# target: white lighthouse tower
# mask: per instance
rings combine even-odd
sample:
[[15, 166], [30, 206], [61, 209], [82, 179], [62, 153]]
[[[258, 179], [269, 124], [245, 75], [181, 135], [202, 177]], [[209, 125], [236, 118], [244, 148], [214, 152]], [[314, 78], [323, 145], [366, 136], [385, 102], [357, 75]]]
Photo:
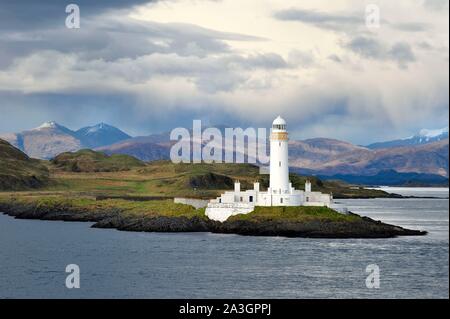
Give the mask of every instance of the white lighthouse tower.
[[286, 121], [279, 116], [273, 121], [270, 138], [270, 188], [273, 194], [289, 194], [291, 190], [289, 179], [288, 150], [288, 134], [286, 128]]
[[243, 191], [239, 182], [236, 182], [234, 190], [225, 192], [219, 197], [210, 201], [207, 205], [205, 213], [210, 219], [223, 222], [231, 216], [239, 214], [246, 214], [254, 211], [255, 206], [323, 206], [330, 207], [344, 213], [347, 212], [346, 208], [336, 206], [331, 195], [311, 190], [311, 181], [306, 181], [304, 191], [295, 189], [289, 181], [288, 144], [288, 134], [285, 120], [279, 116], [273, 121], [270, 138], [270, 181], [268, 191], [261, 191], [259, 182], [254, 182], [254, 188]]

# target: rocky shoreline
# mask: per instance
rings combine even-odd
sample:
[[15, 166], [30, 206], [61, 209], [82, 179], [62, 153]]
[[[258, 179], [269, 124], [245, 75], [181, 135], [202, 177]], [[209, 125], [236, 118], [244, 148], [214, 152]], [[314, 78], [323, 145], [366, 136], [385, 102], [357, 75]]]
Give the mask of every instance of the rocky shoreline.
[[313, 219], [300, 222], [282, 218], [273, 219], [269, 218], [241, 219], [235, 216], [223, 223], [210, 220], [202, 216], [136, 216], [124, 214], [122, 210], [112, 208], [107, 210], [93, 211], [88, 211], [73, 207], [63, 206], [50, 209], [42, 205], [26, 204], [13, 201], [8, 203], [0, 202], [0, 212], [19, 219], [56, 220], [65, 221], [94, 222], [92, 228], [110, 228], [122, 231], [149, 232], [206, 232], [255, 236], [272, 236], [318, 238], [389, 238], [399, 236], [410, 236], [425, 235], [426, 231], [411, 230], [396, 226], [387, 224], [354, 214], [354, 221], [331, 220], [317, 220]]

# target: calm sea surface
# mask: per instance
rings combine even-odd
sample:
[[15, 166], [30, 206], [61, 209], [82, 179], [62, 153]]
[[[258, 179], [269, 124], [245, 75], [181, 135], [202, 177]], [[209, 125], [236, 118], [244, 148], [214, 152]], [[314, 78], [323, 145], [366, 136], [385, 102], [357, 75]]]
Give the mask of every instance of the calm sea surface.
[[[74, 223], [47, 221], [19, 220], [0, 214], [0, 298], [247, 298], [449, 298], [449, 210], [448, 189], [434, 189], [442, 199], [400, 199], [340, 200], [354, 212], [387, 222], [414, 229], [428, 230], [429, 235], [420, 237], [405, 237], [390, 239], [298, 239], [242, 236], [201, 233], [185, 233], [181, 234], [121, 232], [113, 230], [90, 229], [90, 223]], [[81, 288], [68, 290], [65, 286], [65, 267], [69, 264], [78, 264], [81, 271]], [[366, 268], [370, 264], [377, 264], [380, 269], [380, 289], [368, 289], [365, 284]], [[429, 190], [396, 189], [417, 196], [429, 196]]]

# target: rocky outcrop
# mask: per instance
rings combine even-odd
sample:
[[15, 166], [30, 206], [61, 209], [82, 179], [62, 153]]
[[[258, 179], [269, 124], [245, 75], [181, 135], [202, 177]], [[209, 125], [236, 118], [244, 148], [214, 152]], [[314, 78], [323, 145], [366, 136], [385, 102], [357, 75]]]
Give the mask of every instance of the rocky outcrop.
[[13, 200], [8, 203], [0, 202], [0, 211], [17, 218], [24, 219], [58, 220], [65, 221], [87, 221], [96, 223], [91, 227], [98, 228], [112, 228], [124, 231], [155, 232], [206, 232], [234, 234], [253, 236], [273, 236], [319, 238], [386, 238], [399, 236], [426, 235], [425, 231], [411, 230], [373, 220], [367, 217], [357, 218], [353, 221], [311, 220], [299, 222], [281, 219], [247, 220], [231, 219], [223, 223], [213, 221], [203, 217], [195, 216], [191, 217], [181, 216], [134, 216], [125, 214], [119, 209], [111, 209], [99, 211], [87, 211], [65, 206], [53, 208], [50, 212], [46, 207], [20, 203]]
[[301, 222], [296, 222], [277, 220], [258, 221], [258, 222], [246, 220], [228, 221], [222, 224], [215, 224], [214, 232], [223, 233], [230, 233], [243, 235], [262, 236], [306, 237], [307, 238], [386, 238], [400, 236], [425, 235], [427, 232], [406, 229], [396, 226], [383, 223], [379, 221], [375, 221], [367, 217], [363, 217], [358, 221], [347, 222], [337, 221], [316, 220]]
[[153, 232], [206, 232], [210, 231], [213, 225], [211, 221], [197, 217], [188, 218], [186, 217], [170, 217], [164, 216], [141, 218], [124, 218], [120, 216], [114, 216], [116, 217], [106, 218], [101, 220], [92, 226], [95, 228], [112, 228], [124, 231]]

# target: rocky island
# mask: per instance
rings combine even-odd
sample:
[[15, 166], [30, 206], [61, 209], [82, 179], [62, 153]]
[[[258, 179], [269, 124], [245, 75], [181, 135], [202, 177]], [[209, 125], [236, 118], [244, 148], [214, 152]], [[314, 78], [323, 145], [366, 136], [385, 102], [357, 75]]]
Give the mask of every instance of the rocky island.
[[120, 199], [112, 199], [98, 200], [86, 198], [71, 199], [60, 196], [38, 197], [21, 195], [21, 197], [0, 196], [0, 211], [17, 218], [28, 219], [95, 222], [92, 227], [99, 228], [112, 228], [124, 231], [166, 232], [206, 232], [261, 236], [274, 236], [320, 238], [385, 238], [398, 236], [425, 235], [423, 231], [405, 229], [401, 227], [387, 224], [354, 214], [343, 215], [325, 207], [256, 207], [255, 211], [246, 215], [239, 215], [231, 217], [226, 221], [222, 223], [210, 220], [205, 216], [204, 209], [196, 209], [192, 206], [181, 204], [175, 204], [171, 200], [131, 201]]
[[[343, 215], [325, 207], [256, 207], [254, 212], [244, 215], [233, 216], [223, 223], [210, 220], [206, 217], [204, 209], [172, 202], [174, 197], [213, 198], [225, 190], [232, 189], [234, 180], [238, 179], [245, 186], [258, 179], [263, 187], [269, 186], [267, 176], [261, 176], [257, 167], [249, 164], [202, 164], [192, 165], [158, 161], [145, 163], [128, 156], [108, 156], [89, 150], [84, 150], [74, 153], [63, 153], [51, 161], [32, 160], [8, 143], [1, 141], [0, 146], [0, 177], [4, 183], [0, 185], [0, 212], [17, 218], [28, 219], [93, 222], [93, 228], [111, 228], [127, 231], [170, 232], [209, 232], [245, 235], [332, 238], [382, 238], [409, 235], [423, 235], [427, 232], [401, 228], [354, 214]], [[334, 194], [334, 198], [356, 198], [401, 197], [381, 191], [354, 187], [338, 181], [323, 181], [314, 177], [308, 177], [315, 189]], [[291, 173], [290, 178], [294, 186], [300, 188], [305, 183], [306, 177]]]

